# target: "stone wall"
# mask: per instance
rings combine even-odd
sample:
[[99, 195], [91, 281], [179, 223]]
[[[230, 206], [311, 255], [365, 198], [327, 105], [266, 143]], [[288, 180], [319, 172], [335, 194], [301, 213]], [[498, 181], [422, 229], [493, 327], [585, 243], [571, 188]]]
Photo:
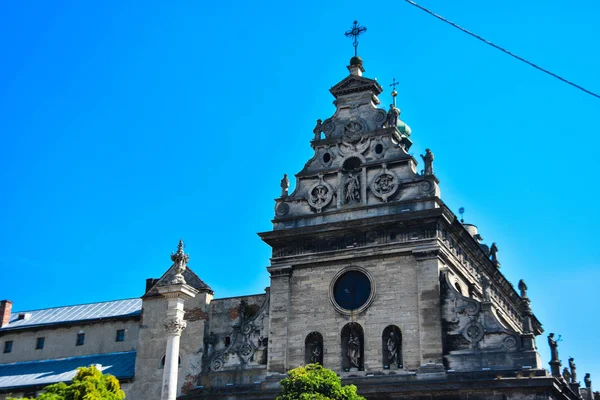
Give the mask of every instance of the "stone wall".
[[[426, 358], [433, 353], [441, 357], [441, 332], [439, 327], [429, 327], [430, 318], [423, 319], [423, 312], [427, 318], [427, 310], [420, 310], [420, 299], [430, 302], [431, 307], [436, 308], [436, 299], [427, 292], [439, 290], [437, 271], [437, 260], [432, 262], [431, 269], [424, 277], [420, 272], [420, 265], [413, 255], [390, 255], [358, 260], [340, 260], [325, 264], [304, 266], [300, 268], [295, 268], [290, 280], [290, 298], [288, 332], [288, 338], [272, 329], [276, 336], [271, 338], [274, 345], [287, 342], [287, 370], [304, 364], [304, 345], [306, 336], [313, 331], [321, 332], [323, 338], [324, 366], [338, 372], [342, 369], [342, 354], [341, 331], [348, 322], [355, 322], [361, 325], [364, 331], [364, 368], [366, 372], [383, 370], [382, 333], [387, 326], [395, 325], [400, 328], [402, 335], [402, 357], [405, 370], [415, 370], [431, 359]], [[375, 295], [371, 304], [364, 312], [356, 315], [345, 315], [335, 310], [330, 298], [330, 288], [332, 281], [339, 272], [350, 265], [366, 269], [372, 277], [375, 288]], [[422, 335], [421, 328], [434, 329], [430, 335]], [[439, 316], [439, 295], [437, 304]]]
[[[138, 340], [138, 317], [120, 320], [114, 320], [68, 325], [55, 325], [50, 327], [33, 329], [24, 329], [0, 332], [0, 343], [2, 347], [5, 341], [13, 341], [12, 351], [8, 353], [0, 353], [0, 364], [28, 361], [52, 359], [115, 352], [122, 352], [136, 349]], [[125, 329], [125, 337], [123, 342], [116, 342], [116, 332], [121, 329]], [[85, 333], [84, 345], [76, 346], [77, 334], [81, 332]], [[36, 349], [36, 342], [39, 337], [44, 337], [44, 349]]]

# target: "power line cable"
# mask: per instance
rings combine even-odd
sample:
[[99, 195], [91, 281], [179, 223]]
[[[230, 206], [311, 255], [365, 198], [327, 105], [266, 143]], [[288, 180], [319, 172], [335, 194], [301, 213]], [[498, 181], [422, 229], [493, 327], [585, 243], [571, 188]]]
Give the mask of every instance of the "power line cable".
[[446, 23], [447, 23], [469, 35], [523, 62], [574, 87], [588, 94], [600, 99], [600, 95], [597, 94], [556, 74], [537, 65], [495, 44], [477, 35], [449, 20], [416, 3], [412, 0], [403, 0], [406, 2], [422, 10]]

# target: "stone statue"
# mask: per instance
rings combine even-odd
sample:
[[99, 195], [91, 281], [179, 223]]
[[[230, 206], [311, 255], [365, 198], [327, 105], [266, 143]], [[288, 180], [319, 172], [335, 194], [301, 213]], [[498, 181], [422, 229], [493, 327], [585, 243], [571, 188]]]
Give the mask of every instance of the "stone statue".
[[387, 114], [387, 126], [390, 127], [397, 127], [400, 114], [400, 109], [396, 108], [392, 103], [389, 110]]
[[433, 175], [433, 166], [434, 156], [430, 149], [426, 149], [426, 154], [421, 156], [424, 162], [425, 166], [424, 171], [424, 175], [428, 176], [429, 175]]
[[351, 332], [347, 344], [347, 355], [350, 362], [351, 366], [359, 368], [360, 348], [360, 341], [358, 337]]
[[399, 350], [399, 339], [392, 330], [389, 334], [386, 345], [388, 352], [388, 359], [391, 364], [395, 364], [399, 367], [401, 366], [398, 352]]
[[569, 361], [569, 366], [571, 373], [571, 383], [577, 383], [576, 370], [576, 366], [574, 362], [574, 358], [570, 357], [568, 361]]
[[570, 383], [571, 379], [571, 374], [568, 368], [566, 366], [563, 370], [562, 375], [564, 380], [568, 383]]
[[591, 388], [591, 375], [588, 373], [587, 372], [584, 378], [584, 382], [587, 389]]
[[523, 280], [521, 279], [518, 284], [518, 287], [520, 291], [521, 298], [523, 298], [524, 299], [528, 297], [527, 294], [527, 286]]
[[355, 174], [350, 173], [347, 179], [345, 187], [345, 204], [351, 204], [356, 202], [360, 202], [360, 183], [358, 178]]
[[481, 281], [482, 287], [483, 301], [486, 302], [490, 302], [491, 300], [491, 289], [490, 282], [488, 278], [484, 276], [482, 276]]
[[548, 336], [548, 341], [551, 351], [551, 362], [559, 362], [558, 350], [557, 349], [558, 345], [556, 341], [555, 339], [554, 341], [554, 333], [550, 333]]
[[322, 121], [321, 119], [317, 119], [316, 125], [314, 129], [313, 130], [314, 136], [315, 134], [314, 140], [321, 140], [321, 133], [323, 132], [322, 125]]
[[314, 343], [314, 344], [311, 350], [311, 355], [310, 357], [311, 363], [322, 363], [322, 351], [321, 347], [319, 343]]
[[499, 264], [497, 257], [498, 248], [495, 242], [491, 245], [490, 249], [491, 261], [495, 264]]
[[289, 184], [289, 180], [286, 173], [284, 175], [280, 183], [281, 188], [282, 190], [281, 197], [287, 197], [288, 195]]

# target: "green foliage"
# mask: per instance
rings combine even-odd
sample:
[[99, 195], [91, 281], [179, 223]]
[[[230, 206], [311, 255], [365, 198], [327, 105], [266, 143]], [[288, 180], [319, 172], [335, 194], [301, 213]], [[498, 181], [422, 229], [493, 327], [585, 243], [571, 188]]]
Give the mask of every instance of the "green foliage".
[[120, 389], [120, 385], [117, 379], [111, 375], [104, 375], [94, 366], [79, 368], [78, 372], [74, 378], [72, 383], [68, 385], [63, 382], [47, 386], [42, 393], [35, 399], [40, 400], [121, 400], [125, 399], [125, 393]]
[[279, 382], [282, 388], [282, 394], [275, 400], [366, 400], [356, 393], [356, 386], [352, 385], [342, 386], [340, 378], [332, 371], [323, 367], [318, 364], [310, 364], [304, 367], [298, 367], [288, 372], [288, 376]]

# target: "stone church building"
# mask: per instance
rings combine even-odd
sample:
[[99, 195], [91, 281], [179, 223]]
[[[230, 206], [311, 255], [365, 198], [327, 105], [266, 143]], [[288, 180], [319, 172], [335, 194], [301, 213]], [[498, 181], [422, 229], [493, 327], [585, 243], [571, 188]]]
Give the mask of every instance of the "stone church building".
[[537, 351], [543, 329], [530, 306], [525, 282], [520, 281], [517, 292], [499, 270], [495, 244], [485, 245], [475, 226], [462, 223], [442, 201], [432, 153], [428, 149], [418, 162], [408, 151], [412, 143], [410, 127], [402, 121], [397, 106], [380, 107], [381, 85], [364, 75], [362, 60], [355, 55], [348, 66], [349, 74], [329, 90], [334, 99], [335, 111], [328, 119], [318, 120], [310, 144], [315, 154], [296, 175], [295, 190], [290, 194], [287, 176], [281, 182], [281, 193], [275, 204], [272, 230], [258, 234], [271, 249], [270, 285], [263, 294], [219, 299], [207, 284], [189, 268], [182, 241], [171, 257], [173, 264], [161, 278], [146, 280], [146, 291], [139, 298], [15, 313], [9, 300], [0, 302], [0, 400], [12, 395], [32, 395], [48, 384], [72, 379], [77, 367], [92, 364], [120, 379], [129, 400], [168, 398], [193, 399], [275, 399], [286, 370], [315, 361], [339, 374], [345, 383], [357, 384], [359, 394], [369, 399], [405, 398], [410, 399], [594, 399], [589, 374], [580, 388], [574, 359], [562, 370], [555, 339], [548, 335], [553, 360], [544, 366]]

